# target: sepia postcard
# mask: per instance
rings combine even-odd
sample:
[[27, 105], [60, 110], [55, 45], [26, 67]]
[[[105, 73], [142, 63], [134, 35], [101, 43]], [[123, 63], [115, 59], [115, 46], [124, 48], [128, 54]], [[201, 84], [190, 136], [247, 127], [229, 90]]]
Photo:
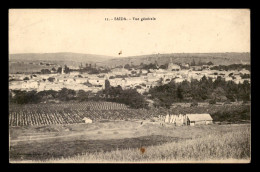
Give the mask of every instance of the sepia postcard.
[[251, 163], [251, 96], [250, 9], [9, 9], [9, 101], [9, 163], [16, 163]]

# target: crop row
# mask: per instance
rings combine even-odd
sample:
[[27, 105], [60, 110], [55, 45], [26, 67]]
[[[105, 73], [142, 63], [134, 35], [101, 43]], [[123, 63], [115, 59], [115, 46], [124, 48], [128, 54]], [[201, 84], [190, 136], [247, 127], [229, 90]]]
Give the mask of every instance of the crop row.
[[103, 119], [112, 120], [126, 120], [144, 118], [149, 118], [149, 117], [157, 115], [158, 114], [153, 111], [149, 111], [142, 109], [143, 110], [131, 109], [128, 109], [124, 110], [90, 110], [86, 111], [82, 110], [69, 110], [49, 112], [43, 111], [42, 112], [38, 111], [28, 111], [10, 112], [9, 117], [9, 125], [12, 126], [16, 126], [39, 125], [62, 124], [82, 123], [84, 122], [82, 118], [87, 117], [94, 121], [105, 120]]
[[126, 105], [117, 103], [109, 102], [95, 102], [89, 101], [91, 102], [73, 103], [59, 103], [35, 104], [30, 104], [22, 105], [12, 104], [9, 106], [9, 110], [14, 111], [19, 110], [38, 109], [43, 110], [41, 109], [58, 110], [71, 109], [90, 110], [113, 110], [128, 109], [128, 107]]
[[[105, 120], [103, 119], [112, 120], [120, 120], [143, 119], [149, 119], [153, 117], [164, 116], [168, 113], [173, 114], [202, 113], [206, 113], [213, 114], [227, 112], [232, 112], [235, 110], [242, 111], [246, 108], [248, 108], [248, 106], [223, 105], [223, 106], [210, 105], [205, 107], [176, 107], [169, 109], [160, 108], [144, 109], [131, 109], [126, 107], [119, 104], [108, 102], [102, 104], [102, 102], [98, 103], [99, 102], [90, 103], [75, 103], [53, 104], [47, 104], [19, 105], [9, 105], [9, 125], [12, 126], [42, 125], [59, 124], [63, 124], [84, 123], [83, 118], [87, 117], [94, 121]], [[91, 104], [91, 108], [86, 108]], [[107, 106], [109, 108], [103, 108]]]

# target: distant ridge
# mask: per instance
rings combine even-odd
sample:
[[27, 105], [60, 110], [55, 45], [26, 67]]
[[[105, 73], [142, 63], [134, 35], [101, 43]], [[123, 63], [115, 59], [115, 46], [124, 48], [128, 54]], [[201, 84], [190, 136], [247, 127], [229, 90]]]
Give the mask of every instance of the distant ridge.
[[115, 57], [99, 55], [91, 54], [74, 53], [68, 52], [60, 52], [58, 53], [28, 53], [10, 54], [9, 56], [9, 60], [16, 60], [35, 61], [40, 61], [38, 60], [47, 61], [65, 61], [84, 62], [98, 62], [110, 59]]
[[176, 63], [191, 63], [194, 59], [197, 64], [199, 61], [204, 62], [208, 62], [210, 61], [217, 65], [226, 65], [238, 63], [250, 64], [250, 52], [235, 52], [213, 53], [182, 53], [160, 54], [153, 54], [136, 56], [122, 57], [115, 57], [102, 55], [90, 54], [75, 53], [67, 52], [60, 52], [58, 53], [31, 53], [9, 54], [9, 61], [56, 61], [56, 62], [60, 61], [64, 62], [85, 63], [96, 63], [97, 65], [108, 66], [112, 67], [118, 65], [122, 65], [129, 64], [138, 65], [141, 63], [148, 64], [157, 61], [159, 65], [171, 62]]
[[156, 60], [159, 65], [171, 62], [176, 63], [191, 63], [194, 59], [197, 64], [199, 61], [204, 62], [208, 62], [210, 61], [217, 65], [226, 65], [238, 63], [237, 64], [243, 63], [246, 64], [250, 64], [250, 53], [248, 52], [226, 52], [224, 53], [183, 53], [161, 54], [152, 54], [148, 55], [134, 56], [119, 58], [115, 58], [105, 61], [101, 62], [99, 65], [104, 65], [112, 66], [116, 64], [118, 65], [122, 65], [129, 64], [138, 65], [141, 63], [147, 64], [152, 63], [154, 63]]

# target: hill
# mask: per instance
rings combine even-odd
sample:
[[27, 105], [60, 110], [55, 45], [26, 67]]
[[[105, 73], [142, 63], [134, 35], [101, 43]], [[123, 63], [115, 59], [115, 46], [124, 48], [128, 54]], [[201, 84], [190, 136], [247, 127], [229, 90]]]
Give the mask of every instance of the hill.
[[68, 64], [71, 66], [79, 66], [80, 62], [84, 65], [86, 63], [95, 63], [99, 66], [103, 66], [116, 67], [114, 66], [129, 64], [138, 65], [141, 63], [148, 64], [157, 61], [159, 65], [171, 62], [176, 63], [190, 63], [194, 60], [197, 64], [199, 61], [204, 62], [208, 62], [210, 61], [217, 65], [224, 65], [244, 63], [245, 64], [250, 64], [250, 53], [247, 52], [243, 53], [238, 53], [229, 52], [225, 53], [183, 53], [161, 54], [154, 54], [137, 56], [121, 57], [116, 57], [90, 54], [70, 53], [35, 53], [13, 54], [9, 54], [9, 61], [12, 62], [22, 61], [23, 62], [35, 61], [37, 62], [41, 61], [52, 62], [61, 65]]
[[30, 53], [14, 54], [10, 54], [9, 57], [9, 61], [57, 61], [66, 61], [83, 62], [81, 63], [88, 62], [98, 62], [106, 60], [113, 58], [114, 57], [108, 56], [98, 55], [90, 54], [72, 53], [62, 52], [60, 53]]
[[122, 65], [129, 64], [138, 65], [141, 63], [147, 64], [156, 62], [157, 61], [159, 65], [171, 62], [176, 63], [191, 63], [194, 59], [197, 64], [199, 61], [204, 62], [208, 62], [210, 61], [217, 65], [223, 65], [236, 64], [234, 63], [240, 64], [238, 63], [250, 64], [250, 53], [235, 53], [231, 52], [233, 53], [183, 53], [161, 54], [155, 54], [138, 56], [134, 56], [119, 58], [115, 58], [104, 61], [96, 64], [101, 65], [106, 65], [112, 67], [116, 65]]

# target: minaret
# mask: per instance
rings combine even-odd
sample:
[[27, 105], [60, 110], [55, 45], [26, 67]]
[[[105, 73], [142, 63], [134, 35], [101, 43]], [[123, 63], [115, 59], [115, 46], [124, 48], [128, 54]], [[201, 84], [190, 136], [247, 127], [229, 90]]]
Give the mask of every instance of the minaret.
[[65, 68], [61, 67], [61, 74], [64, 74], [64, 69]]

